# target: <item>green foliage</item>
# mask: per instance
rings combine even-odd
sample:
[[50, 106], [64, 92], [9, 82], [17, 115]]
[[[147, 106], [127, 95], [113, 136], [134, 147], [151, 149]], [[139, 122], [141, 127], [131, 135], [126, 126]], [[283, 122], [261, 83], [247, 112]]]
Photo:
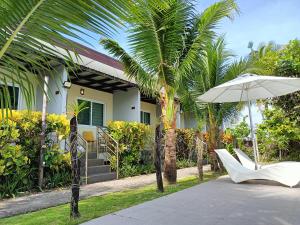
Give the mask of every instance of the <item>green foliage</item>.
[[192, 158], [195, 159], [195, 150], [195, 130], [193, 129], [176, 129], [176, 158], [179, 160], [192, 160]]
[[[259, 67], [262, 71], [260, 73], [269, 75], [271, 74], [279, 76], [294, 77], [300, 77], [300, 41], [297, 39], [289, 41], [287, 45], [280, 47], [276, 46], [274, 43], [270, 43], [267, 45], [262, 45], [257, 51], [253, 51], [250, 55], [251, 60], [255, 66]], [[300, 102], [300, 96], [299, 91], [295, 93], [291, 94], [272, 99], [270, 102], [283, 109], [286, 116], [298, 121], [298, 124], [300, 124], [300, 112], [299, 108]]]
[[272, 108], [274, 109], [264, 110], [264, 116], [265, 118], [262, 124], [259, 125], [257, 132], [259, 148], [260, 152], [265, 160], [279, 159], [278, 158], [281, 152], [284, 158], [299, 160], [300, 158], [300, 153], [299, 149], [300, 141], [300, 129], [295, 120], [293, 120], [288, 117], [286, 117], [283, 110], [279, 108]]
[[[38, 162], [40, 146], [41, 120], [41, 112], [17, 111], [11, 111], [8, 117], [0, 119], [1, 123], [0, 138], [0, 181], [1, 197], [9, 197], [13, 196], [19, 192], [30, 191], [35, 188], [38, 169]], [[60, 140], [64, 139], [68, 136], [69, 130], [69, 123], [65, 116], [59, 115], [51, 114], [47, 116], [46, 142], [47, 148], [44, 156], [45, 166], [45, 187], [52, 187], [61, 186], [62, 183], [67, 184], [70, 182], [70, 155], [59, 148]], [[58, 141], [53, 141], [54, 137]]]
[[242, 122], [241, 122], [236, 126], [232, 130], [232, 134], [236, 140], [239, 148], [243, 149], [243, 139], [249, 136], [250, 134], [250, 128], [246, 121], [246, 117], [244, 117]]
[[[108, 123], [108, 131], [111, 136], [119, 143], [119, 161], [120, 175], [121, 177], [130, 176], [146, 173], [148, 171], [152, 172], [153, 170], [144, 165], [152, 164], [152, 162], [146, 162], [142, 160], [142, 152], [149, 146], [152, 153], [153, 139], [153, 133], [150, 126], [140, 123], [136, 122], [116, 121], [112, 121]], [[116, 158], [112, 156], [111, 162], [112, 168], [116, 169]]]
[[234, 0], [222, 0], [213, 4], [200, 14], [196, 8], [190, 1], [142, 1], [134, 5], [133, 9], [129, 18], [128, 41], [131, 51], [129, 55], [117, 42], [109, 39], [103, 39], [101, 42], [107, 50], [121, 61], [124, 65], [124, 70], [129, 77], [135, 79], [142, 91], [149, 95], [153, 95], [159, 98], [163, 110], [161, 118], [165, 128], [172, 127], [172, 121], [176, 119], [175, 114], [177, 106], [174, 102], [175, 94], [180, 94], [179, 89], [183, 78], [188, 76], [193, 70], [193, 66], [199, 61], [198, 56], [202, 54], [203, 48], [209, 40], [215, 37], [215, 29], [223, 18], [233, 18], [234, 13], [239, 10]]
[[191, 167], [197, 166], [197, 162], [192, 160], [184, 159], [180, 159], [182, 160], [177, 160], [176, 163], [176, 168], [179, 169]]
[[[282, 76], [293, 77], [300, 77], [300, 41], [296, 39], [297, 40], [291, 40], [283, 49], [278, 52], [279, 58], [275, 70], [275, 74]], [[299, 108], [300, 102], [300, 91], [289, 95], [282, 96], [273, 100], [272, 103], [284, 110], [285, 115], [297, 121], [298, 125], [300, 125], [300, 112]]]
[[[67, 0], [63, 1], [57, 0], [23, 0], [19, 1], [11, 0], [5, 0], [0, 3], [0, 75], [1, 83], [7, 85], [7, 81], [19, 85], [29, 109], [34, 105], [33, 97], [35, 93], [35, 87], [34, 83], [37, 81], [42, 88], [42, 84], [40, 78], [46, 73], [53, 75], [53, 61], [60, 57], [70, 66], [69, 62], [78, 58], [76, 51], [77, 45], [73, 43], [70, 39], [81, 41], [89, 37], [87, 30], [108, 37], [122, 24], [121, 19], [127, 18], [128, 6], [128, 1], [118, 0], [111, 1], [93, 0]], [[75, 52], [75, 57], [71, 57], [69, 52], [59, 51], [54, 46], [66, 47]], [[0, 102], [4, 102], [2, 98], [9, 99], [8, 93], [1, 95]]]

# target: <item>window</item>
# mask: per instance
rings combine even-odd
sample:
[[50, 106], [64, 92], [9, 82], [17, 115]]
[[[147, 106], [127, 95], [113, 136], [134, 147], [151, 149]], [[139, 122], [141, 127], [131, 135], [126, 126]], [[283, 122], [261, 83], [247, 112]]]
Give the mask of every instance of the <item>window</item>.
[[[17, 87], [12, 86], [8, 86], [0, 85], [0, 108], [5, 108], [18, 109], [19, 97], [19, 88]], [[8, 99], [9, 103], [7, 101]], [[6, 95], [6, 99], [5, 97]]]
[[78, 115], [78, 123], [83, 125], [102, 126], [103, 126], [104, 116], [104, 105], [100, 103], [90, 101], [86, 100], [78, 99], [78, 103], [79, 105], [83, 103], [84, 103], [84, 109]]
[[150, 125], [150, 113], [141, 111], [141, 116], [140, 114], [141, 119], [141, 123], [143, 123], [149, 125]]

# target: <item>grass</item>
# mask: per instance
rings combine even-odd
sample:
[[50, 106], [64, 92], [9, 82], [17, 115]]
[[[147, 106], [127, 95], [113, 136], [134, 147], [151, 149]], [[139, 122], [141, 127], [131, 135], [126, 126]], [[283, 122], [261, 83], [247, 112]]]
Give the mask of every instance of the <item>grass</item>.
[[[126, 208], [157, 198], [197, 185], [199, 181], [194, 175], [193, 177], [189, 177], [179, 180], [176, 185], [165, 186], [165, 192], [163, 193], [158, 192], [155, 185], [151, 185], [136, 189], [113, 193], [101, 196], [93, 197], [80, 201], [79, 208], [81, 215], [80, 219], [70, 219], [69, 215], [70, 211], [70, 206], [67, 204], [49, 208], [38, 211], [16, 216], [0, 219], [0, 224], [11, 225], [35, 225], [39, 224], [56, 225], [60, 225], [64, 224], [71, 225], [79, 224], [86, 221]], [[215, 173], [210, 172], [204, 174], [204, 182], [214, 179], [220, 175]]]

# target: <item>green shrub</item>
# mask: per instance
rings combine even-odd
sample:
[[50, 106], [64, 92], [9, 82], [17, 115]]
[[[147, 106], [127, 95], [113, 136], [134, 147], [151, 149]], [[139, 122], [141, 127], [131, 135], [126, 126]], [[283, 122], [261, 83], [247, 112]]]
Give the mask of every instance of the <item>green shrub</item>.
[[[41, 122], [41, 112], [17, 111], [11, 111], [9, 115], [8, 119], [2, 119], [0, 114], [0, 149], [0, 183], [1, 197], [8, 197], [13, 196], [19, 192], [24, 192], [33, 190], [36, 186], [38, 174], [38, 167], [40, 146]], [[46, 142], [47, 148], [44, 156], [45, 166], [44, 172], [45, 182], [45, 187], [54, 187], [61, 186], [63, 182], [66, 184], [70, 182], [70, 176], [65, 174], [71, 174], [70, 162], [70, 158], [69, 154], [65, 153], [60, 149], [59, 142], [68, 136], [69, 130], [69, 123], [65, 116], [52, 114], [48, 114], [47, 117]], [[55, 133], [57, 141], [53, 141], [53, 137], [49, 135]], [[58, 179], [57, 177], [62, 174], [64, 178]], [[51, 184], [47, 183], [51, 181]]]
[[186, 159], [184, 159], [178, 160], [177, 158], [176, 164], [176, 168], [179, 169], [191, 167], [197, 166], [197, 162]]
[[176, 156], [178, 160], [190, 160], [195, 159], [195, 154], [196, 156], [195, 149], [195, 130], [193, 129], [176, 129]]
[[264, 160], [271, 160], [278, 159], [281, 153], [283, 159], [295, 160], [299, 160], [300, 152], [299, 148], [300, 144], [300, 129], [298, 125], [296, 120], [293, 120], [286, 116], [282, 109], [278, 108], [272, 108], [264, 111], [264, 120], [259, 126], [257, 130], [258, 142], [260, 153]]
[[[120, 177], [132, 176], [144, 173], [149, 169], [142, 169], [148, 167], [146, 166], [153, 164], [152, 160], [148, 161], [143, 160], [142, 153], [148, 146], [148, 151], [152, 151], [153, 145], [153, 132], [149, 126], [141, 123], [136, 122], [116, 121], [112, 121], [108, 123], [108, 131], [111, 136], [119, 143], [119, 159]], [[113, 169], [116, 169], [116, 158], [112, 156], [111, 161], [111, 165]]]

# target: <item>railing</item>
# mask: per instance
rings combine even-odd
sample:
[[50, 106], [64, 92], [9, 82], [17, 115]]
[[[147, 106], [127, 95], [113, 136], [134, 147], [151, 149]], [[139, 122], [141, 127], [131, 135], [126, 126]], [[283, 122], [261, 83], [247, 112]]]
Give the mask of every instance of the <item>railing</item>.
[[[85, 183], [87, 184], [88, 174], [87, 170], [88, 166], [88, 144], [86, 140], [78, 133], [77, 134], [77, 138], [74, 140], [77, 141], [77, 151], [81, 152], [79, 153], [85, 152]], [[71, 143], [67, 141], [66, 142], [66, 150], [69, 151], [70, 151], [71, 147], [76, 143]], [[79, 158], [82, 157], [83, 153], [82, 155], [81, 153]]]
[[105, 128], [101, 127], [97, 127], [97, 159], [99, 156], [99, 150], [101, 154], [102, 153], [105, 153], [109, 155], [109, 157], [115, 156], [116, 158], [116, 168], [117, 180], [119, 176], [119, 145], [117, 141], [105, 131]]
[[89, 150], [88, 146], [88, 142], [79, 134], [77, 134], [78, 145], [82, 147], [85, 151], [85, 182], [87, 185], [88, 181], [88, 148]]

